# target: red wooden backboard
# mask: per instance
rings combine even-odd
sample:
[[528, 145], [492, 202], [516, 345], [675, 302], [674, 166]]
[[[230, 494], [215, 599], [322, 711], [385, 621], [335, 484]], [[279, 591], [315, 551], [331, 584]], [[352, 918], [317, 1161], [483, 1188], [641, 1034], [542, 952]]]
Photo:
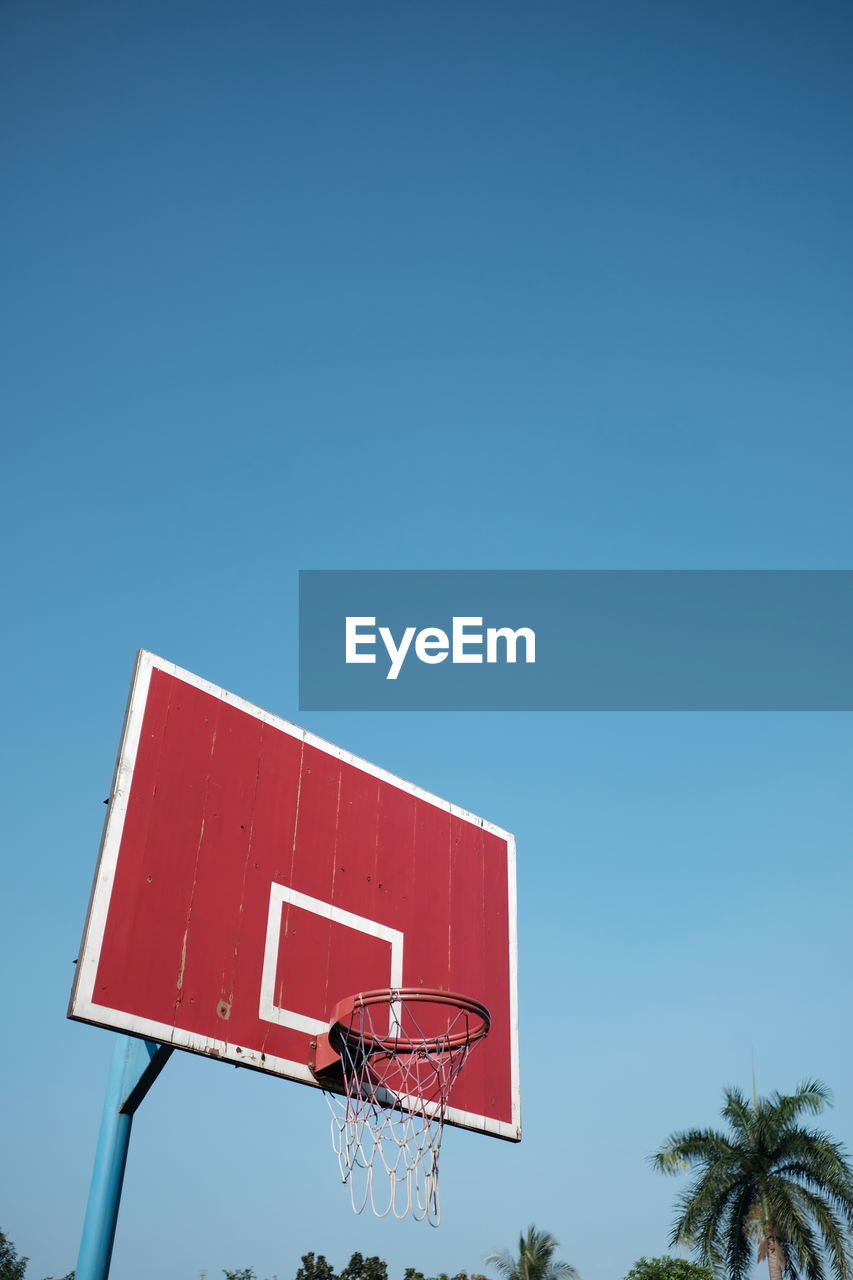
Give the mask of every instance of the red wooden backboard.
[[308, 1066], [311, 1041], [327, 1029], [334, 1005], [358, 991], [403, 986], [458, 991], [487, 1005], [491, 1015], [491, 1033], [473, 1052], [453, 1090], [446, 1122], [513, 1140], [520, 1139], [516, 973], [515, 848], [512, 835], [143, 650], [137, 662], [70, 1008], [69, 1016], [317, 1086]]

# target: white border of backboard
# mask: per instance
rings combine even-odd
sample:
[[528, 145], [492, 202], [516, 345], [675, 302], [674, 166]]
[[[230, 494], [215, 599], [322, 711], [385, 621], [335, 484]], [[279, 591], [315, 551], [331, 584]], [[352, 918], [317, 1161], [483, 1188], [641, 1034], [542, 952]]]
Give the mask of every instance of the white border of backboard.
[[[320, 1088], [306, 1064], [257, 1052], [220, 1039], [201, 1036], [177, 1027], [99, 1005], [94, 998], [94, 987], [114, 880], [152, 670], [164, 672], [231, 705], [279, 731], [504, 839], [507, 845], [509, 951], [509, 992], [512, 1122], [504, 1122], [449, 1106], [445, 1122], [513, 1141], [521, 1140], [517, 984], [517, 926], [515, 842], [513, 834], [396, 776], [247, 701], [143, 649], [138, 654], [79, 958], [68, 1012], [71, 1017], [293, 1079]], [[377, 931], [385, 927], [357, 916], [340, 922], [381, 936]], [[326, 912], [339, 911], [329, 904], [317, 904]], [[397, 934], [402, 954], [402, 934], [386, 928], [387, 934]], [[395, 941], [390, 938], [393, 965]], [[268, 921], [267, 952], [270, 937]], [[340, 917], [351, 916], [340, 910]]]

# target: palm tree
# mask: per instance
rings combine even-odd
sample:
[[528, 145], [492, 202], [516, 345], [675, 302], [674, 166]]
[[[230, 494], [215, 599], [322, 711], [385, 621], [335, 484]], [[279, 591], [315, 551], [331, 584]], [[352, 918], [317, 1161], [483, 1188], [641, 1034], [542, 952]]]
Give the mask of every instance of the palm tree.
[[767, 1260], [770, 1279], [824, 1280], [827, 1259], [836, 1280], [853, 1280], [853, 1267], [848, 1232], [853, 1226], [853, 1176], [845, 1150], [825, 1133], [801, 1127], [796, 1123], [803, 1112], [819, 1113], [831, 1102], [829, 1092], [820, 1081], [807, 1081], [791, 1096], [774, 1093], [768, 1098], [754, 1096], [751, 1103], [736, 1089], [725, 1089], [722, 1116], [728, 1122], [729, 1134], [709, 1129], [674, 1133], [652, 1160], [655, 1169], [666, 1174], [690, 1168], [698, 1169], [695, 1179], [679, 1199], [670, 1243], [691, 1245], [703, 1263], [727, 1271], [731, 1280], [745, 1280], [751, 1265], [752, 1241], [757, 1243], [757, 1260]]
[[504, 1280], [581, 1280], [576, 1269], [567, 1262], [555, 1261], [553, 1256], [560, 1243], [549, 1233], [537, 1230], [532, 1224], [520, 1238], [518, 1255], [514, 1256], [507, 1250], [490, 1252], [484, 1259], [486, 1264], [494, 1266]]

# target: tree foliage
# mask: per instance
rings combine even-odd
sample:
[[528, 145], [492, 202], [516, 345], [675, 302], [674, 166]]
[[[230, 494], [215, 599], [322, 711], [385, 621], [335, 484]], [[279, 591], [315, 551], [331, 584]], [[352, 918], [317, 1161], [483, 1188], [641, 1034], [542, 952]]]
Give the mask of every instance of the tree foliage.
[[24, 1257], [19, 1257], [13, 1244], [4, 1233], [0, 1230], [0, 1280], [24, 1280], [28, 1259]]
[[[324, 1255], [310, 1252], [302, 1256], [295, 1280], [387, 1280], [387, 1263], [375, 1256], [366, 1258], [359, 1252], [354, 1253], [338, 1277]], [[254, 1269], [250, 1267], [241, 1269], [222, 1271], [227, 1280], [256, 1280]]]
[[497, 1270], [503, 1280], [580, 1280], [577, 1272], [571, 1264], [553, 1259], [559, 1243], [549, 1232], [537, 1230], [532, 1224], [525, 1235], [520, 1236], [517, 1256], [507, 1250], [495, 1251], [486, 1255], [484, 1261]]
[[625, 1280], [714, 1280], [713, 1272], [707, 1267], [695, 1262], [670, 1256], [652, 1257], [640, 1257], [625, 1277]]
[[853, 1175], [846, 1152], [824, 1132], [802, 1127], [798, 1122], [805, 1111], [818, 1115], [830, 1101], [829, 1092], [820, 1081], [806, 1081], [791, 1095], [774, 1094], [748, 1101], [738, 1089], [725, 1089], [722, 1113], [729, 1130], [697, 1129], [674, 1133], [652, 1159], [655, 1169], [673, 1175], [690, 1168], [698, 1173], [679, 1199], [670, 1244], [686, 1243], [708, 1267], [725, 1269], [732, 1280], [745, 1280], [752, 1266], [754, 1244], [759, 1261], [767, 1261], [771, 1280], [826, 1280], [827, 1262], [835, 1280], [853, 1280], [853, 1268], [848, 1233], [853, 1226]]
[[[463, 1271], [450, 1278], [446, 1273], [441, 1273], [436, 1277], [425, 1277], [423, 1273], [418, 1271], [414, 1268], [409, 1267], [404, 1271], [404, 1280], [469, 1280], [468, 1274]], [[472, 1280], [486, 1280], [486, 1277], [479, 1277], [473, 1276], [469, 1279]]]
[[295, 1280], [336, 1280], [334, 1270], [323, 1254], [317, 1255], [311, 1252], [302, 1256], [300, 1266], [297, 1271]]
[[355, 1252], [340, 1274], [340, 1280], [388, 1280], [387, 1273], [387, 1264], [375, 1255], [365, 1259], [361, 1253]]
[[359, 1252], [354, 1253], [338, 1276], [324, 1255], [311, 1252], [302, 1256], [301, 1263], [294, 1280], [388, 1280], [386, 1263], [378, 1257], [372, 1256], [366, 1258]]

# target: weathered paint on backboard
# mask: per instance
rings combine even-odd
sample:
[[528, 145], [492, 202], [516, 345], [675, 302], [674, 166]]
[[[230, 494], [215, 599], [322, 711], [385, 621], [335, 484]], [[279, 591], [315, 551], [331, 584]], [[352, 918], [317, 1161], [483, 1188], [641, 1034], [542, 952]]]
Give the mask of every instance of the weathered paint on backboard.
[[454, 1090], [446, 1122], [513, 1140], [520, 1138], [516, 976], [515, 846], [512, 835], [144, 651], [138, 657], [69, 1016], [317, 1086], [308, 1066], [311, 1039], [327, 1028], [334, 1004], [357, 991], [398, 985], [460, 991], [488, 1005], [493, 1023], [489, 1036], [472, 1054]]

